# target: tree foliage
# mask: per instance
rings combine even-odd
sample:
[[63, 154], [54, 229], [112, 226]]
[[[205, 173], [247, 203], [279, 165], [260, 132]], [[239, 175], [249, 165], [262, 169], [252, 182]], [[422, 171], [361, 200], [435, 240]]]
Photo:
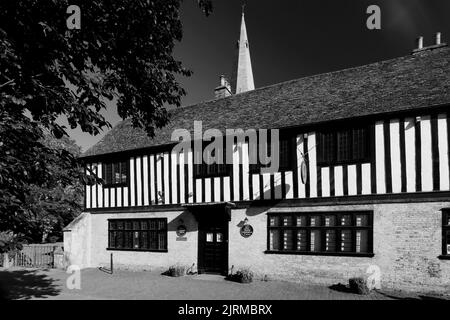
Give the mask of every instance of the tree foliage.
[[63, 225], [67, 223], [80, 212], [82, 195], [82, 182], [91, 183], [89, 176], [85, 176], [83, 167], [77, 160], [76, 156], [80, 155], [80, 149], [75, 143], [66, 137], [57, 140], [47, 131], [31, 120], [20, 113], [6, 112], [3, 109], [0, 113], [0, 208], [0, 230], [9, 230], [29, 241], [40, 241], [53, 231], [61, 231]]
[[[145, 129], [151, 137], [156, 127], [164, 126], [169, 120], [169, 114], [164, 105], [179, 105], [185, 92], [174, 76], [178, 74], [188, 76], [192, 73], [172, 56], [175, 43], [182, 39], [182, 26], [180, 20], [180, 7], [182, 0], [81, 0], [76, 3], [81, 8], [81, 30], [69, 30], [66, 25], [68, 0], [1, 0], [0, 5], [0, 213], [0, 230], [10, 230], [31, 235], [38, 224], [51, 225], [54, 221], [47, 223], [45, 219], [64, 214], [63, 210], [54, 210], [54, 204], [71, 206], [75, 200], [67, 196], [67, 188], [74, 187], [74, 179], [89, 179], [83, 174], [73, 152], [45, 143], [44, 132], [48, 131], [57, 138], [63, 137], [66, 129], [56, 121], [62, 116], [66, 118], [72, 129], [79, 127], [85, 132], [95, 135], [110, 125], [99, 111], [106, 108], [105, 99], [117, 98], [117, 111], [122, 118], [131, 118], [134, 125]], [[193, 0], [207, 15], [211, 10], [211, 0]]]

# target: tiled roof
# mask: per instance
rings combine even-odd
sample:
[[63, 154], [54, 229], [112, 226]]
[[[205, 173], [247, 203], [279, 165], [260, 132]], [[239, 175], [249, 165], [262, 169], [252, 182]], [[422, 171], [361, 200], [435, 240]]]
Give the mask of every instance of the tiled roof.
[[101, 141], [85, 152], [84, 156], [89, 156], [167, 144], [171, 142], [171, 132], [177, 128], [184, 128], [192, 131], [194, 120], [203, 121], [203, 130], [214, 128], [222, 130], [226, 128], [268, 128], [266, 129], [299, 126], [327, 121], [420, 108], [450, 103], [450, 47], [445, 46], [428, 51], [358, 67], [306, 77], [269, 86], [224, 98], [200, 103], [192, 106], [182, 107], [172, 111], [170, 123], [164, 128], [157, 130], [154, 139], [149, 138], [143, 130], [134, 128], [129, 120], [123, 121], [114, 127]]

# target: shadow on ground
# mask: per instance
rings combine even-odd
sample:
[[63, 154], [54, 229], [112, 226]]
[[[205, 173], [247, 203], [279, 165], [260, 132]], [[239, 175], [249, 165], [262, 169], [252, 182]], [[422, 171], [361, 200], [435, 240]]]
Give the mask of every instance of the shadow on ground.
[[339, 284], [336, 284], [329, 286], [330, 289], [336, 291], [346, 293], [354, 293], [349, 287], [341, 283], [337, 283]]
[[448, 301], [449, 299], [445, 297], [436, 296], [428, 295], [420, 295], [410, 296], [402, 294], [391, 293], [380, 291], [377, 293], [385, 297], [396, 300], [413, 300], [417, 301], [420, 300], [441, 301]]
[[35, 298], [44, 298], [50, 296], [55, 296], [61, 292], [53, 282], [55, 281], [44, 274], [39, 274], [38, 270], [3, 270], [0, 273], [0, 300], [30, 299]]
[[[369, 294], [375, 295], [386, 298], [396, 300], [427, 300], [444, 301], [448, 301], [449, 299], [443, 296], [431, 295], [423, 295], [417, 294], [411, 295], [404, 292], [393, 292], [378, 290], [374, 290]], [[329, 289], [339, 292], [346, 293], [350, 293], [355, 294], [348, 286], [341, 283], [340, 283], [329, 286]]]

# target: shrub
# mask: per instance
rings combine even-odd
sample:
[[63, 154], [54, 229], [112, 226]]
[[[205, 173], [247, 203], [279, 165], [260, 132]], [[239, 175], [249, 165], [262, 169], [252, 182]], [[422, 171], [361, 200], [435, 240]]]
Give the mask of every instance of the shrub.
[[226, 278], [229, 280], [241, 283], [248, 283], [252, 282], [253, 278], [253, 273], [248, 269], [239, 269], [235, 274], [231, 274]]
[[184, 276], [186, 273], [186, 268], [185, 266], [177, 265], [172, 265], [174, 266], [170, 266], [168, 272], [167, 270], [167, 274], [168, 276], [177, 277]]
[[349, 288], [351, 292], [363, 295], [365, 295], [369, 294], [370, 290], [367, 285], [365, 279], [361, 277], [358, 277], [354, 278], [350, 278], [349, 281]]

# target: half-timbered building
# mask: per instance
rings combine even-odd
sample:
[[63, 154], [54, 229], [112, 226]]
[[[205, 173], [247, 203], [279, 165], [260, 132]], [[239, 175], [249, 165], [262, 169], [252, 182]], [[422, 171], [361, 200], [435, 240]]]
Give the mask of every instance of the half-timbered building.
[[[261, 88], [254, 89], [248, 41], [243, 16], [239, 46], [237, 76], [230, 85], [222, 78], [214, 100], [172, 110], [171, 122], [152, 138], [126, 120], [117, 125], [83, 156], [88, 171], [104, 180], [103, 184], [85, 185], [85, 212], [65, 229], [65, 247], [70, 263], [88, 267], [108, 266], [112, 252], [115, 266], [152, 269], [181, 264], [200, 272], [224, 273], [247, 266], [259, 276], [335, 283], [376, 271], [380, 276], [382, 285], [389, 287], [419, 289], [448, 290], [450, 283], [450, 49], [439, 40], [435, 45], [417, 49], [403, 57], [339, 71], [306, 77]], [[233, 164], [194, 165], [193, 151], [189, 150], [187, 158], [173, 151], [172, 131], [179, 128], [193, 130], [194, 121], [202, 121], [203, 129], [280, 129], [280, 164], [278, 172], [262, 174], [260, 165], [249, 164], [249, 145], [247, 141], [233, 144]]]

